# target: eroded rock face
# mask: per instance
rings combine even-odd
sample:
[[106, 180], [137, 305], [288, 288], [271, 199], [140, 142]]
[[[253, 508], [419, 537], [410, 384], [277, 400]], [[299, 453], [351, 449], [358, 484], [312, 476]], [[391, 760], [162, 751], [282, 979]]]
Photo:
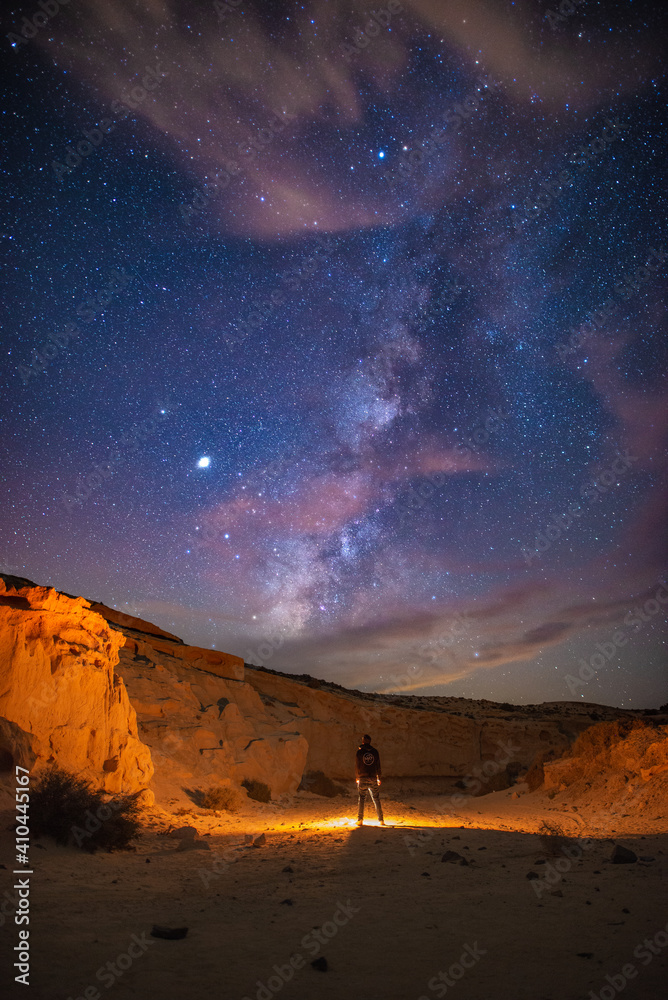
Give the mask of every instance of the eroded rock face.
[[36, 770], [52, 760], [110, 792], [132, 792], [147, 786], [153, 774], [150, 752], [138, 737], [135, 711], [131, 706], [122, 678], [113, 671], [124, 636], [91, 610], [89, 602], [20, 580], [0, 578], [0, 714], [30, 737], [29, 750], [19, 734], [2, 731], [13, 755], [33, 754]]
[[[386, 695], [363, 695], [267, 671], [247, 668], [246, 679], [261, 694], [267, 710], [279, 722], [304, 734], [309, 743], [308, 770], [321, 771], [334, 780], [350, 780], [354, 772], [354, 755], [363, 733], [369, 732], [380, 753], [385, 776], [420, 778], [432, 777], [467, 778], [471, 795], [499, 787], [499, 766], [527, 768], [538, 752], [563, 752], [581, 730], [591, 725], [591, 717], [578, 706], [528, 706], [505, 710], [493, 703], [454, 698], [415, 697], [395, 700]], [[619, 713], [612, 709], [610, 718], [616, 718]], [[408, 707], [400, 702], [407, 701], [416, 707]]]
[[[476, 795], [505, 786], [539, 755], [557, 758], [593, 720], [616, 719], [631, 713], [578, 702], [516, 707], [466, 699], [411, 696], [367, 695], [304, 676], [297, 677], [245, 666], [241, 657], [188, 645], [156, 626], [120, 612], [17, 579], [0, 577], [0, 715], [10, 721], [0, 728], [0, 777], [3, 759], [34, 759], [37, 768], [52, 759], [110, 791], [133, 791], [150, 786], [159, 803], [191, 805], [209, 788], [222, 785], [238, 789], [245, 778], [268, 784], [273, 797], [296, 791], [305, 772], [321, 772], [326, 778], [353, 784], [355, 751], [363, 733], [368, 732], [381, 753], [384, 776], [415, 783], [459, 779], [465, 793]], [[650, 774], [666, 771], [665, 755], [650, 747], [641, 765]]]
[[[309, 744], [303, 735], [269, 715], [258, 693], [245, 681], [243, 659], [187, 646], [170, 647], [149, 637], [139, 640], [132, 637], [121, 650], [118, 667], [137, 712], [142, 739], [150, 746], [156, 770], [153, 785], [158, 801], [172, 803], [198, 799], [198, 792], [219, 785], [240, 786], [243, 779], [256, 779], [268, 785], [273, 797], [296, 791], [306, 764]], [[212, 654], [209, 660], [202, 653]]]

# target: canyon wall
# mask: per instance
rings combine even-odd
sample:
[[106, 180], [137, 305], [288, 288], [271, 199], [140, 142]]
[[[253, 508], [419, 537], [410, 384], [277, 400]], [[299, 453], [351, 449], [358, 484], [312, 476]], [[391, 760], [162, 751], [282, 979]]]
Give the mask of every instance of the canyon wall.
[[369, 732], [381, 753], [385, 779], [447, 782], [493, 773], [495, 782], [485, 780], [484, 791], [504, 786], [539, 755], [558, 757], [591, 722], [629, 715], [620, 710], [575, 703], [516, 707], [463, 699], [361, 693], [303, 675], [295, 677], [244, 664], [241, 658], [222, 652], [192, 646], [152, 624], [95, 603], [12, 577], [0, 577], [0, 772], [26, 760], [37, 769], [54, 760], [110, 792], [127, 792], [150, 787], [159, 803], [170, 806], [196, 804], [208, 788], [221, 785], [239, 787], [245, 779], [267, 783], [274, 797], [295, 792], [306, 772], [321, 771], [332, 779], [352, 782], [355, 750], [363, 733]]
[[147, 786], [153, 774], [150, 751], [139, 738], [135, 713], [121, 677], [113, 671], [124, 638], [98, 614], [92, 612], [87, 601], [10, 577], [0, 577], [0, 717], [6, 720], [0, 728], [0, 752], [6, 773], [28, 756], [36, 768], [55, 761], [110, 792], [130, 792]]

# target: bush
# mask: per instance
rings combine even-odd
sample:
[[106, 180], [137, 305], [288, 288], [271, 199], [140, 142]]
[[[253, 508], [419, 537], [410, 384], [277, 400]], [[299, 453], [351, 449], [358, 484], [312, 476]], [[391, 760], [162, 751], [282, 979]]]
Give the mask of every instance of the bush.
[[141, 829], [138, 819], [139, 807], [134, 796], [115, 796], [107, 799], [101, 791], [92, 789], [88, 782], [65, 770], [53, 766], [41, 776], [30, 795], [30, 811], [32, 832], [37, 836], [46, 835], [62, 845], [74, 844], [84, 850], [91, 852], [103, 848], [109, 851], [116, 849], [128, 849], [131, 840], [139, 834]]
[[543, 821], [538, 831], [542, 847], [548, 855], [555, 856], [563, 853], [563, 848], [572, 842], [572, 838], [565, 835], [562, 827], [555, 823], [548, 821]]
[[240, 807], [242, 801], [240, 793], [236, 789], [226, 786], [216, 786], [208, 789], [201, 798], [200, 803], [202, 808], [219, 811], [223, 810], [233, 812]]
[[243, 787], [247, 790], [248, 797], [257, 801], [266, 803], [271, 800], [271, 790], [267, 785], [254, 779], [244, 779], [241, 783]]

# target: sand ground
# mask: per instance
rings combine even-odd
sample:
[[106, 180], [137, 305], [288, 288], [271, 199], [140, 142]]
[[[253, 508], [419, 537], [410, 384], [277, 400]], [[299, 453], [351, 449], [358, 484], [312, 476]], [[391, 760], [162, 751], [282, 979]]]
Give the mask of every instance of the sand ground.
[[[299, 794], [283, 805], [249, 805], [239, 815], [193, 813], [176, 817], [154, 809], [133, 852], [87, 854], [57, 846], [45, 838], [32, 850], [31, 909], [31, 986], [14, 985], [9, 956], [18, 932], [9, 919], [0, 928], [3, 994], [38, 1000], [156, 998], [175, 1000], [320, 1000], [427, 1000], [448, 995], [459, 1000], [590, 1000], [592, 994], [610, 1000], [621, 991], [628, 1000], [664, 1000], [668, 949], [668, 837], [664, 826], [639, 816], [611, 817], [573, 858], [548, 853], [535, 832], [545, 816], [576, 835], [584, 821], [557, 800], [503, 792], [480, 797], [453, 811], [448, 799], [385, 799], [386, 829], [371, 818], [361, 830], [354, 827], [354, 800]], [[194, 823], [210, 850], [177, 851], [179, 841], [165, 834], [171, 823]], [[1, 836], [2, 892], [12, 886], [13, 852], [8, 813]], [[614, 840], [649, 860], [623, 865], [609, 863]], [[149, 936], [153, 924], [189, 928], [183, 940], [162, 940]], [[466, 865], [441, 861], [444, 851], [453, 850], [470, 862]], [[244, 845], [244, 840], [264, 832], [267, 842], [258, 847]], [[313, 969], [311, 961], [325, 957], [328, 970]]]

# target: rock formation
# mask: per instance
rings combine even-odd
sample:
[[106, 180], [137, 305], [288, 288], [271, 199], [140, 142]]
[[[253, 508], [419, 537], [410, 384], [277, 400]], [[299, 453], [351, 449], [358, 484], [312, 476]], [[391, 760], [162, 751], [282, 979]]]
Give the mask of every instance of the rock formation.
[[305, 774], [319, 772], [329, 780], [351, 782], [353, 753], [363, 732], [370, 732], [381, 753], [385, 777], [420, 790], [447, 791], [457, 781], [473, 794], [506, 787], [537, 758], [556, 759], [595, 721], [629, 718], [639, 714], [577, 702], [517, 707], [467, 699], [360, 693], [304, 675], [294, 676], [251, 666], [231, 654], [190, 646], [156, 626], [80, 597], [72, 597], [15, 577], [0, 578], [0, 717], [0, 768], [9, 769], [14, 762], [33, 761], [37, 769], [50, 760], [87, 777], [108, 791], [134, 791], [150, 786], [160, 803], [171, 806], [196, 804], [207, 789], [217, 786], [239, 787], [245, 778], [265, 782], [274, 797], [295, 792]]
[[31, 756], [36, 767], [52, 761], [87, 778], [109, 792], [132, 791], [146, 786], [154, 773], [149, 749], [139, 739], [135, 714], [122, 679], [113, 669], [124, 638], [98, 614], [91, 612], [89, 602], [17, 578], [5, 577], [0, 578], [0, 716], [5, 720], [0, 727], [0, 751], [6, 771]]

